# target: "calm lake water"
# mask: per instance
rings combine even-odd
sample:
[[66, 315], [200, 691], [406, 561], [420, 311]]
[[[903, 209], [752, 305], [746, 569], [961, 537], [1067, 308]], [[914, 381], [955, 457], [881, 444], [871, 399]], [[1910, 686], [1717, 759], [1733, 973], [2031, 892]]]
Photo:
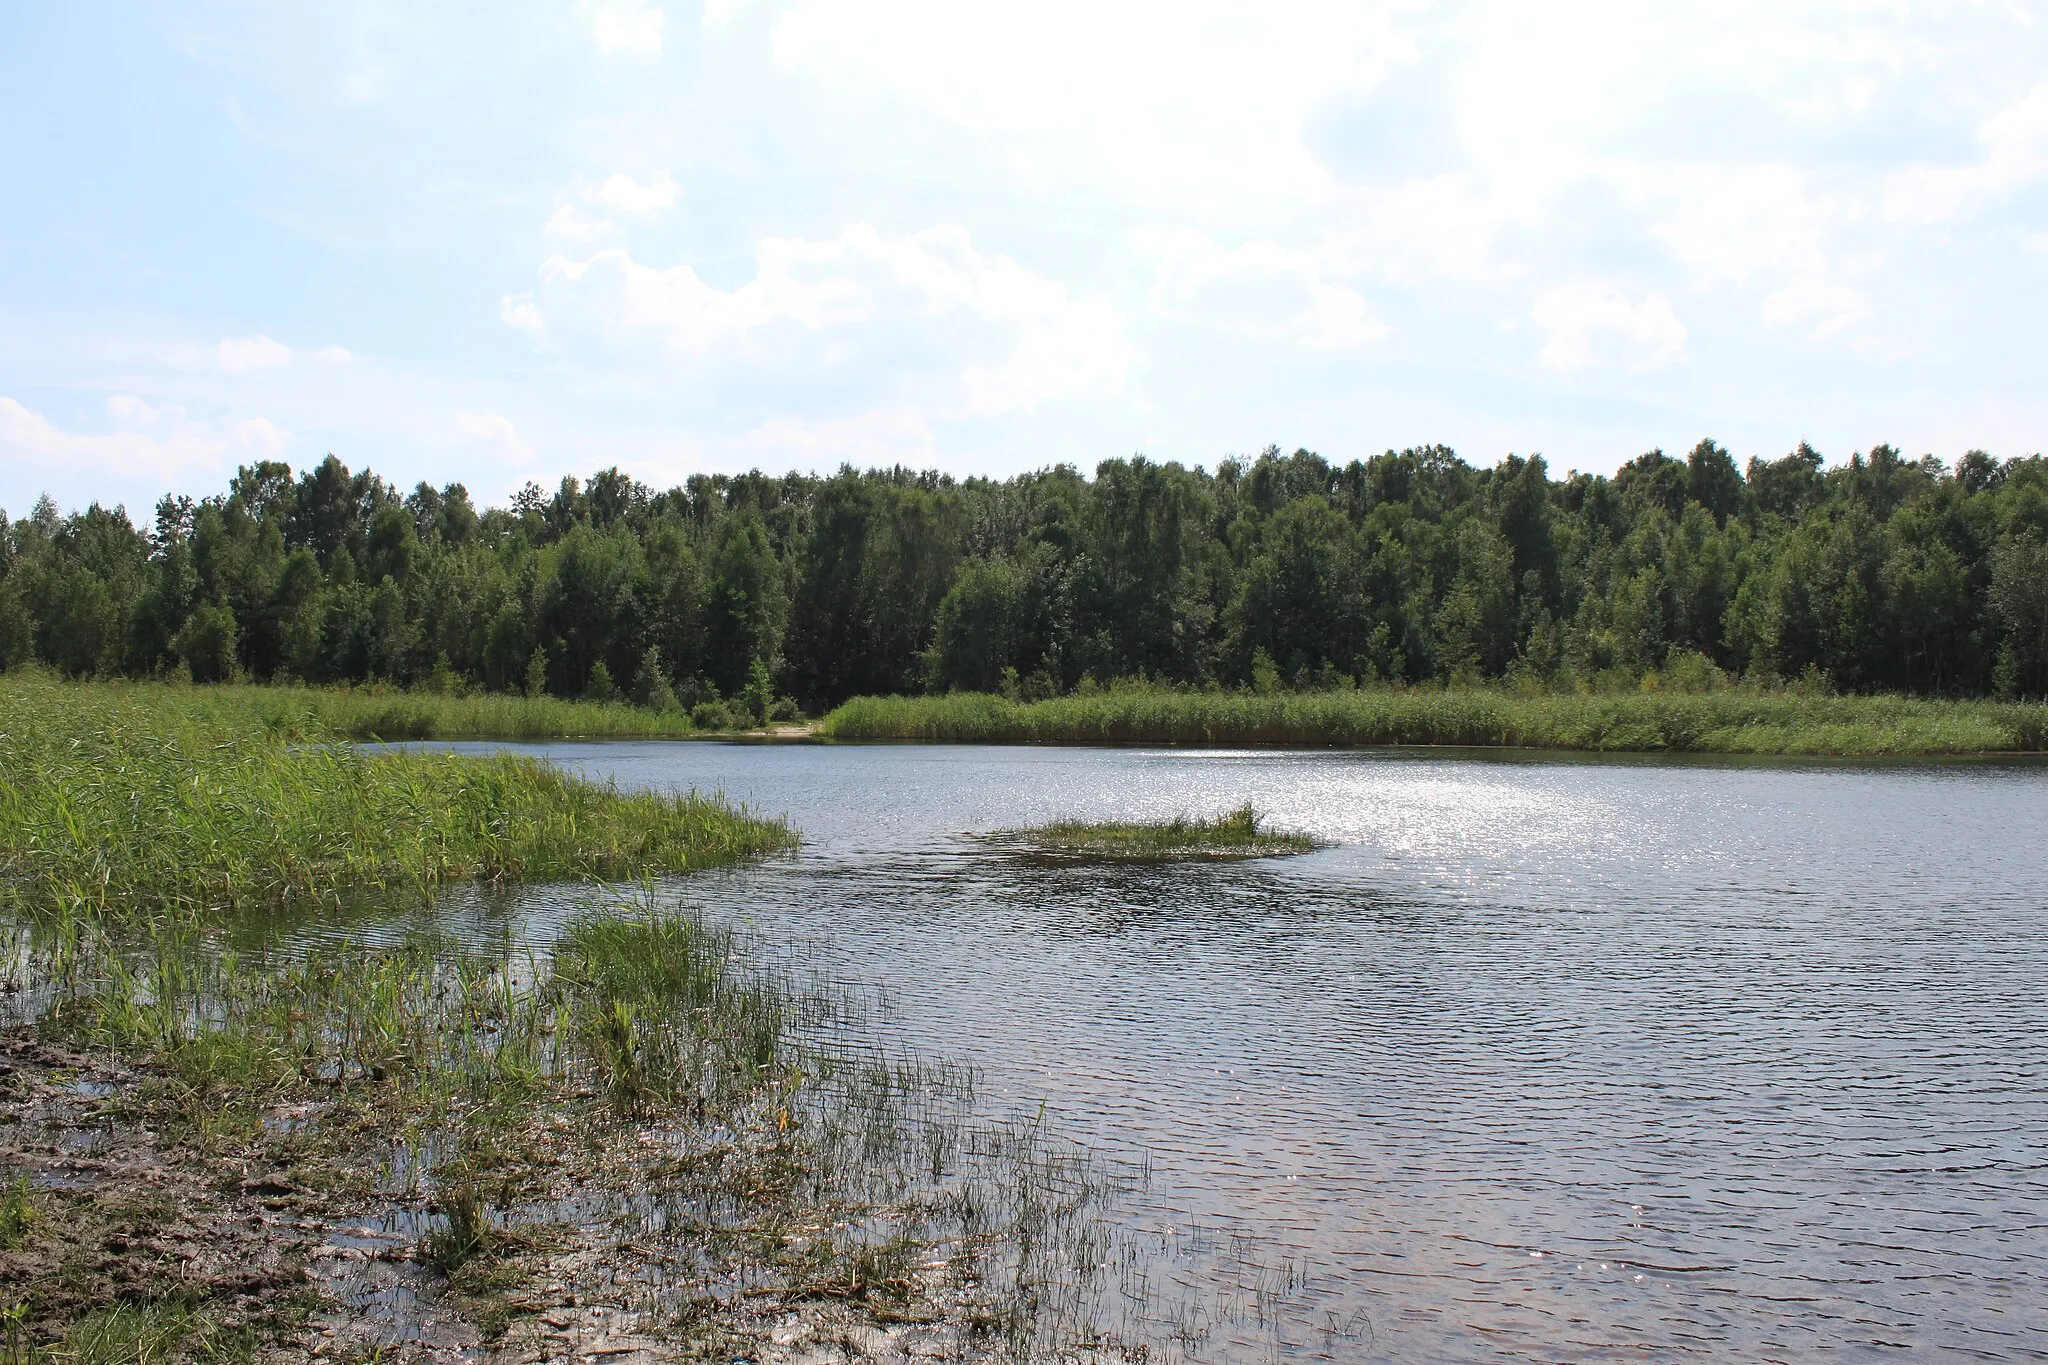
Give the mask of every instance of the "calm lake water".
[[[889, 992], [892, 1028], [917, 1047], [974, 1063], [999, 1104], [1051, 1114], [1071, 1136], [1150, 1171], [1122, 1213], [1167, 1300], [1209, 1333], [1195, 1355], [1218, 1360], [1857, 1358], [1909, 1351], [1989, 1360], [2048, 1358], [2048, 765], [1872, 766], [1561, 759], [1447, 754], [612, 743], [515, 746], [626, 786], [714, 789], [795, 821], [808, 843], [793, 860], [687, 881], [685, 898], [779, 940], [812, 942], [826, 970]], [[1027, 869], [993, 857], [968, 835], [1053, 817], [1213, 812], [1244, 800], [1337, 846], [1293, 860], [1129, 871]]]

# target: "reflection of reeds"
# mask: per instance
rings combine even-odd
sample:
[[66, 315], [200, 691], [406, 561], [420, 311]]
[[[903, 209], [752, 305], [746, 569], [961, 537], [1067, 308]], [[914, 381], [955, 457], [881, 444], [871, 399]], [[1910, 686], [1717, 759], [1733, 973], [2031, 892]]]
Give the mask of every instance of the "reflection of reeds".
[[1140, 863], [1241, 860], [1308, 852], [1324, 846], [1322, 841], [1306, 834], [1272, 828], [1249, 802], [1209, 820], [1182, 815], [1159, 821], [1099, 821], [1064, 820], [989, 836], [994, 844], [1032, 860], [1056, 863], [1087, 862]]
[[1277, 695], [1133, 689], [1024, 704], [987, 694], [852, 699], [820, 721], [818, 734], [842, 740], [1113, 743], [1198, 746], [1284, 745], [1300, 747], [1398, 745], [1499, 746], [1573, 750], [1829, 755], [1981, 753], [2048, 750], [2048, 706], [1980, 701], [1959, 702], [1895, 697], [1828, 696], [1740, 687], [1717, 692], [1527, 695], [1500, 689], [1381, 688]]

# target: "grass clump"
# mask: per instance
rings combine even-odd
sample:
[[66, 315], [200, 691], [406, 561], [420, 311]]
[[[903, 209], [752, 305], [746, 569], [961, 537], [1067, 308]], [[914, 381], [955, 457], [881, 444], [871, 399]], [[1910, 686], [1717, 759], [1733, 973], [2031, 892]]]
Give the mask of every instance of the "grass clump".
[[236, 724], [205, 703], [200, 689], [76, 686], [17, 672], [0, 682], [0, 907], [37, 912], [154, 915], [381, 891], [418, 895], [454, 880], [618, 879], [728, 863], [791, 847], [796, 838], [783, 821], [760, 818], [715, 796], [623, 793], [524, 757], [367, 752], [319, 729]]
[[1061, 862], [1159, 863], [1177, 861], [1230, 861], [1305, 853], [1325, 846], [1323, 841], [1302, 833], [1276, 829], [1268, 825], [1249, 802], [1212, 819], [1197, 819], [1183, 815], [1161, 821], [1060, 821], [995, 836], [998, 841], [1035, 860]]
[[1888, 696], [1837, 697], [1743, 688], [1701, 693], [1519, 694], [1494, 689], [1377, 689], [1279, 694], [1126, 690], [1025, 703], [987, 694], [852, 699], [821, 720], [818, 734], [840, 740], [1115, 743], [1191, 746], [1381, 746], [1420, 745], [1545, 748], [1562, 750], [1854, 756], [1975, 754], [2048, 751], [2048, 705], [1978, 701], [1940, 701]]
[[4, 1184], [4, 1193], [0, 1193], [0, 1251], [11, 1251], [21, 1245], [36, 1221], [34, 1192], [30, 1178], [26, 1173], [20, 1173]]

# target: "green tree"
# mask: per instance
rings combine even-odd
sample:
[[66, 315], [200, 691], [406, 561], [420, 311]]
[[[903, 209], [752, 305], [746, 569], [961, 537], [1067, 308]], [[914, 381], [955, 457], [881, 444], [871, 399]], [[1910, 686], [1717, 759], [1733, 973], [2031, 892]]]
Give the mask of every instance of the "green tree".
[[194, 682], [209, 683], [233, 681], [238, 673], [237, 628], [232, 611], [227, 607], [208, 602], [198, 605], [184, 623], [173, 642], [173, 647], [180, 660], [188, 667]]
[[1993, 554], [1990, 601], [2005, 630], [1996, 668], [1998, 689], [2007, 696], [2039, 697], [2048, 694], [2048, 543], [2030, 529], [2024, 534], [2007, 536]]
[[977, 557], [966, 560], [953, 584], [937, 608], [931, 681], [938, 690], [993, 691], [999, 688], [1006, 670], [1014, 670], [1020, 654], [1019, 637], [1027, 579], [1022, 567], [1010, 559], [989, 560]]
[[780, 569], [761, 520], [752, 514], [732, 517], [721, 525], [712, 563], [711, 585], [706, 608], [706, 633], [710, 656], [709, 676], [724, 695], [736, 695], [746, 685], [753, 661], [771, 659], [777, 654], [786, 609]]

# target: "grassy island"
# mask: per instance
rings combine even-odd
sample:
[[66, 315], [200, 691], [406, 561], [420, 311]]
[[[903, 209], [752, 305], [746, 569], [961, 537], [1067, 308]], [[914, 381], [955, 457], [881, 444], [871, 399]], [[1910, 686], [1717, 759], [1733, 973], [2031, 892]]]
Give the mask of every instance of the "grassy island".
[[1160, 821], [1061, 821], [991, 836], [992, 842], [1030, 860], [1057, 863], [1160, 863], [1182, 861], [1231, 861], [1305, 853], [1325, 846], [1323, 841], [1302, 833], [1276, 829], [1266, 824], [1249, 802], [1212, 820], [1182, 816]]
[[1481, 746], [1593, 751], [1862, 756], [2036, 753], [2048, 748], [2048, 705], [1982, 701], [1937, 701], [1885, 696], [1825, 696], [1735, 688], [1702, 693], [1522, 694], [1505, 690], [1415, 688], [1273, 694], [1127, 689], [1027, 703], [975, 692], [922, 698], [861, 697], [841, 705], [820, 722], [817, 733], [833, 739], [999, 743], [1034, 742], [1217, 746]]

